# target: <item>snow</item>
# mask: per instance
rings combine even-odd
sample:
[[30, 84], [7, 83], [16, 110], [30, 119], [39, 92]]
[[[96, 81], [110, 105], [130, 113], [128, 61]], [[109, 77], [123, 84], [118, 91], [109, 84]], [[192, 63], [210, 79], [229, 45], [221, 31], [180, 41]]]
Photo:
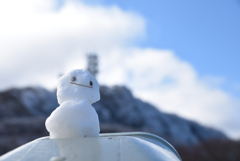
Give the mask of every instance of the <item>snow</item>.
[[57, 104], [56, 100], [56, 96], [51, 92], [47, 91], [47, 90], [40, 87], [35, 87], [33, 88], [26, 88], [20, 91], [20, 93], [21, 93], [19, 97], [22, 103], [27, 110], [31, 115], [38, 116], [43, 116], [48, 114], [48, 115], [55, 109]]
[[135, 98], [132, 94], [130, 90], [123, 86], [112, 86], [114, 87], [101, 86], [100, 90], [101, 96], [101, 100], [94, 105], [95, 108], [99, 115], [100, 122], [104, 125], [105, 124], [112, 125], [110, 130], [113, 131], [114, 127], [116, 131], [131, 131], [126, 127], [131, 127], [133, 131], [145, 131], [153, 133], [158, 135], [166, 139], [172, 143], [176, 146], [185, 145], [192, 145], [197, 144], [203, 141], [214, 139], [224, 139], [228, 138], [222, 133], [209, 127], [202, 126], [195, 122], [181, 118], [177, 116], [172, 114], [168, 114], [158, 110], [158, 109], [150, 104]]
[[[99, 86], [97, 81], [94, 76], [92, 76], [89, 72], [82, 69], [78, 70], [74, 70], [60, 77], [57, 88], [57, 95], [58, 103], [60, 104], [68, 100], [80, 100], [85, 99], [91, 104], [99, 100], [100, 100]], [[76, 80], [75, 81], [71, 81], [72, 77], [73, 78], [75, 77]], [[92, 81], [93, 86], [90, 86], [90, 81]], [[85, 85], [83, 86], [75, 85], [78, 84]], [[72, 83], [77, 83], [75, 84], [71, 84]], [[83, 87], [86, 86], [89, 86], [87, 87]], [[88, 88], [91, 87], [93, 88]]]
[[57, 138], [85, 137], [98, 137], [100, 129], [99, 126], [99, 121], [98, 116], [95, 109], [90, 105], [100, 99], [99, 86], [96, 80], [90, 73], [86, 71], [81, 69], [77, 69], [70, 72], [60, 77], [57, 88], [57, 98], [60, 105], [47, 119], [45, 125], [50, 134], [50, 138], [56, 139]]
[[98, 137], [99, 135], [99, 123], [98, 116], [94, 108], [85, 100], [81, 100], [79, 101], [66, 101], [59, 106], [51, 115], [46, 121], [46, 127], [47, 129], [50, 133], [50, 138], [61, 138], [82, 137]]

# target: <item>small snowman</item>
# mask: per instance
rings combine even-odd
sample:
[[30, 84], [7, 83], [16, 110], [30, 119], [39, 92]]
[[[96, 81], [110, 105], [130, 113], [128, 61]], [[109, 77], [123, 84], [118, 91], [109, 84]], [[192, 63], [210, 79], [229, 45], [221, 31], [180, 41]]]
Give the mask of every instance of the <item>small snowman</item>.
[[54, 110], [50, 116], [47, 119], [45, 123], [46, 128], [50, 134], [50, 138], [55, 139], [60, 138], [83, 137], [98, 137], [100, 129], [99, 128], [99, 121], [98, 116], [92, 104], [100, 99], [99, 86], [97, 81], [94, 76], [91, 75], [88, 71], [81, 69], [76, 69], [60, 77], [57, 87], [57, 96], [58, 102], [60, 106]]

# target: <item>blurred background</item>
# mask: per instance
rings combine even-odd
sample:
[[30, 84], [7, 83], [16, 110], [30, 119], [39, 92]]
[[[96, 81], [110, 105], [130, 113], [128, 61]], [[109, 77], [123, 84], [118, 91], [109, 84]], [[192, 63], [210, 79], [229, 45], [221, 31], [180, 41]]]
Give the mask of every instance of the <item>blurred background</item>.
[[166, 139], [177, 148], [183, 160], [240, 160], [240, 70], [240, 0], [197, 0], [193, 1], [187, 0], [147, 0], [137, 1], [115, 0], [0, 0], [0, 143], [0, 155], [14, 148], [39, 137], [48, 135], [44, 124], [45, 120], [58, 105], [56, 98], [56, 88], [58, 77], [68, 71], [77, 68], [86, 68], [95, 75], [101, 86], [101, 100], [93, 105], [98, 112], [101, 124], [101, 132], [147, 131], [158, 135]]

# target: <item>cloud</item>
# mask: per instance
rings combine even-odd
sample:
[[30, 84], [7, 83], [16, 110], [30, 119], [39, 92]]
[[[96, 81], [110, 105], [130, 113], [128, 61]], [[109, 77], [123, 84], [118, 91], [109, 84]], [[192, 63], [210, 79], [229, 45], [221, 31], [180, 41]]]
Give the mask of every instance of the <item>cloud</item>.
[[195, 70], [190, 64], [179, 59], [175, 56], [173, 52], [154, 49], [149, 49], [133, 48], [125, 51], [121, 51], [117, 54], [119, 58], [121, 53], [128, 53], [127, 58], [117, 59], [122, 60], [109, 67], [104, 67], [109, 69], [108, 71], [103, 73], [100, 77], [100, 81], [105, 82], [108, 84], [127, 84], [134, 91], [134, 95], [141, 98], [146, 101], [148, 101], [160, 108], [160, 110], [180, 115], [191, 120], [194, 120], [207, 126], [214, 127], [225, 132], [233, 138], [239, 138], [240, 131], [238, 122], [240, 122], [240, 101], [231, 97], [231, 96], [219, 88], [219, 86], [215, 85], [220, 83], [224, 80], [211, 77], [206, 77], [200, 78]]
[[233, 137], [239, 137], [240, 133], [239, 122], [239, 108], [240, 102], [227, 93], [220, 89], [218, 85], [223, 80], [212, 77], [199, 77], [197, 73], [189, 63], [178, 59], [173, 52], [156, 49], [136, 47], [133, 43], [144, 37], [146, 24], [143, 18], [135, 13], [129, 12], [122, 10], [116, 6], [106, 7], [97, 5], [93, 6], [87, 5], [81, 2], [68, 0], [62, 7], [58, 8], [57, 1], [51, 0], [0, 0], [0, 19], [1, 23], [0, 28], [0, 68], [1, 80], [0, 89], [2, 90], [14, 86], [41, 85], [50, 88], [55, 88], [58, 74], [74, 68], [84, 68], [86, 64], [85, 59], [86, 52], [91, 51], [95, 51], [99, 53], [100, 57], [100, 68], [99, 83], [110, 85], [119, 84], [125, 84], [133, 90], [135, 96], [139, 97], [158, 106], [161, 110], [177, 114], [190, 119], [198, 121], [206, 125], [221, 129]]
[[117, 7], [88, 6], [80, 2], [74, 1], [66, 1], [64, 6], [56, 10], [57, 3], [53, 0], [25, 0], [21, 1], [13, 0], [0, 0], [0, 18], [1, 22], [0, 31], [0, 41], [1, 45], [0, 50], [1, 55], [0, 64], [0, 73], [5, 76], [2, 78], [0, 88], [7, 88], [13, 85], [18, 86], [40, 83], [52, 87], [56, 82], [50, 84], [51, 80], [56, 80], [57, 74], [65, 71], [73, 66], [84, 67], [84, 54], [88, 51], [103, 51], [102, 53], [117, 46], [126, 46], [135, 39], [143, 37], [145, 25], [144, 20], [139, 16], [133, 13], [123, 11]]

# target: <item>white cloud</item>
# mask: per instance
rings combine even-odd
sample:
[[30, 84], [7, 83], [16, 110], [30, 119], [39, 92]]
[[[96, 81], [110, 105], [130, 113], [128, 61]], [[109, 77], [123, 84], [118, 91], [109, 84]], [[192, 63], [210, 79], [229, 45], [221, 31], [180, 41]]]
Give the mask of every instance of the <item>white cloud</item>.
[[0, 0], [0, 19], [1, 23], [0, 30], [0, 51], [1, 55], [0, 64], [0, 73], [4, 76], [1, 81], [0, 89], [6, 88], [13, 85], [17, 86], [40, 83], [52, 87], [56, 82], [50, 80], [56, 80], [56, 75], [73, 66], [84, 67], [82, 64], [85, 52], [89, 50], [100, 51], [107, 51], [117, 46], [127, 46], [128, 42], [135, 39], [143, 37], [145, 24], [142, 18], [133, 13], [123, 11], [116, 7], [88, 6], [82, 3], [73, 1], [66, 1], [66, 4], [58, 10], [56, 10], [56, 1], [52, 0], [26, 0], [22, 1], [12, 0]]
[[214, 77], [200, 78], [190, 64], [178, 59], [173, 52], [154, 49], [144, 49], [132, 46], [135, 41], [144, 36], [145, 22], [141, 17], [133, 13], [124, 11], [115, 6], [111, 7], [95, 6], [90, 6], [80, 2], [68, 0], [62, 8], [57, 9], [56, 1], [52, 0], [0, 0], [0, 68], [1, 80], [0, 89], [4, 89], [13, 86], [17, 86], [34, 85], [39, 84], [50, 88], [55, 87], [58, 75], [67, 70], [74, 68], [82, 68], [86, 66], [84, 56], [87, 51], [97, 51], [100, 55], [100, 71], [99, 80], [101, 83], [110, 85], [117, 84], [125, 84], [133, 90], [135, 95], [153, 103], [160, 107], [162, 110], [177, 114], [223, 130], [234, 137], [240, 136], [240, 126], [236, 123], [240, 121], [238, 116], [240, 104], [239, 100], [236, 100], [213, 84], [222, 82]]
[[[239, 138], [240, 131], [238, 122], [240, 122], [240, 101], [233, 98], [215, 85], [212, 85], [213, 81], [218, 83], [222, 81], [211, 77], [203, 78], [198, 78], [197, 73], [189, 63], [179, 60], [172, 52], [153, 49], [144, 49], [137, 48], [119, 52], [128, 53], [127, 59], [122, 59], [119, 63], [115, 63], [112, 68], [100, 77], [100, 81], [111, 80], [113, 85], [116, 81], [117, 75], [124, 73], [124, 75], [120, 78], [124, 78], [120, 83], [126, 84], [133, 89], [135, 96], [139, 97], [154, 104], [164, 111], [177, 114], [184, 117], [201, 123], [205, 125], [217, 128], [225, 132], [234, 138]], [[121, 69], [121, 72], [116, 72], [116, 69]]]

